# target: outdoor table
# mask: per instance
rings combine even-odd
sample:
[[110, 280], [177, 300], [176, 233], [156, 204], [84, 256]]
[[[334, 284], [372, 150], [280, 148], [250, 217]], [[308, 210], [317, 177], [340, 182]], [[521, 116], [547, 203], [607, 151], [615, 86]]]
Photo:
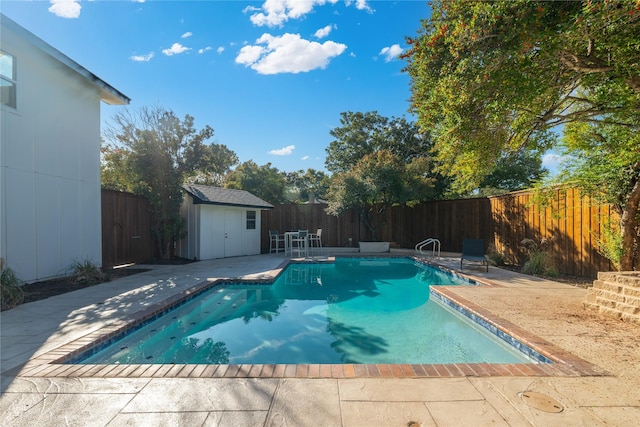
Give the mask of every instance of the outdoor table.
[[294, 237], [298, 237], [299, 233], [298, 231], [288, 231], [284, 233], [285, 245], [285, 257], [288, 254], [292, 256], [292, 240]]

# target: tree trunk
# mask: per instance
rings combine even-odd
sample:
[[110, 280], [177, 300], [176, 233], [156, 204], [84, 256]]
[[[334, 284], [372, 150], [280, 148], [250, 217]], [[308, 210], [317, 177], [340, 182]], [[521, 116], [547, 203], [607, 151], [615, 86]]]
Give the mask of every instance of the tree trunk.
[[378, 224], [375, 224], [375, 220], [376, 216], [380, 217], [380, 216], [384, 217], [385, 208], [381, 215], [379, 211], [377, 216], [373, 211], [373, 207], [367, 208], [363, 208], [361, 211], [361, 221], [369, 230], [371, 234], [371, 241], [378, 241], [378, 230], [382, 229], [386, 224], [386, 218]]
[[636, 180], [629, 195], [620, 219], [620, 226], [622, 241], [623, 253], [620, 262], [620, 269], [623, 271], [629, 271], [633, 270], [636, 251], [636, 247], [638, 231], [638, 215], [640, 207], [640, 180]]

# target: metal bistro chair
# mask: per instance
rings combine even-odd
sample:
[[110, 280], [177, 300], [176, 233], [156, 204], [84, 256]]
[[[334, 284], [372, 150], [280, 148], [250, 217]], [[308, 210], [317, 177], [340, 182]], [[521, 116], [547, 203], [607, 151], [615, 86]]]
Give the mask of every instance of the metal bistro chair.
[[315, 234], [311, 233], [308, 237], [309, 237], [309, 249], [312, 253], [314, 249], [315, 248], [319, 248], [321, 256], [322, 254], [322, 242], [321, 238], [322, 234], [322, 229], [318, 228]]
[[[285, 240], [283, 235], [280, 235], [277, 230], [269, 230], [270, 246], [270, 253], [276, 252], [277, 254], [280, 250], [285, 251], [285, 247], [284, 244]], [[282, 242], [282, 246], [281, 247], [280, 242]]]
[[291, 239], [292, 247], [291, 245], [292, 257], [294, 252], [295, 252], [299, 258], [300, 256], [308, 257], [308, 230], [299, 230], [297, 234], [293, 236], [292, 241]]

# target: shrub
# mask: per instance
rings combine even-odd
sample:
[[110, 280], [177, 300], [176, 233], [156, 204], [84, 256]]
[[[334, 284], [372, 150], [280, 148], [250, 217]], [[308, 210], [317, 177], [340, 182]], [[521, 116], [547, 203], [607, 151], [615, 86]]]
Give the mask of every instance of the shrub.
[[90, 285], [93, 285], [104, 282], [109, 280], [108, 275], [98, 266], [92, 261], [88, 259], [80, 261], [75, 261], [71, 266], [72, 275], [74, 280], [78, 283]]
[[526, 238], [521, 241], [520, 245], [524, 248], [527, 253], [527, 259], [522, 268], [522, 273], [529, 274], [555, 277], [558, 273], [552, 254], [549, 250], [551, 240], [543, 238], [539, 243], [532, 239]]
[[506, 256], [502, 253], [497, 251], [495, 247], [496, 246], [491, 245], [487, 254], [487, 258], [491, 261], [493, 265], [498, 266], [502, 266], [506, 265]]
[[599, 235], [596, 234], [595, 239], [597, 246], [597, 250], [601, 255], [610, 260], [616, 270], [620, 270], [620, 265], [623, 254], [623, 248], [622, 235], [619, 226], [608, 218], [601, 223], [601, 229]]
[[24, 300], [26, 294], [23, 288], [24, 282], [16, 276], [13, 270], [7, 267], [1, 269], [0, 274], [1, 302], [1, 309], [3, 310], [12, 308], [22, 303]]

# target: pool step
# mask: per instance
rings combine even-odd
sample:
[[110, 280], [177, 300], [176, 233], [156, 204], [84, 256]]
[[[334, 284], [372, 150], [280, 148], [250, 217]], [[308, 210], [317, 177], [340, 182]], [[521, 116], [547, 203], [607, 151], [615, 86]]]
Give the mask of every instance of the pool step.
[[604, 315], [622, 320], [640, 324], [640, 273], [636, 272], [599, 272], [598, 279], [594, 281], [593, 287], [589, 289], [586, 299], [583, 304], [585, 308], [597, 311]]

